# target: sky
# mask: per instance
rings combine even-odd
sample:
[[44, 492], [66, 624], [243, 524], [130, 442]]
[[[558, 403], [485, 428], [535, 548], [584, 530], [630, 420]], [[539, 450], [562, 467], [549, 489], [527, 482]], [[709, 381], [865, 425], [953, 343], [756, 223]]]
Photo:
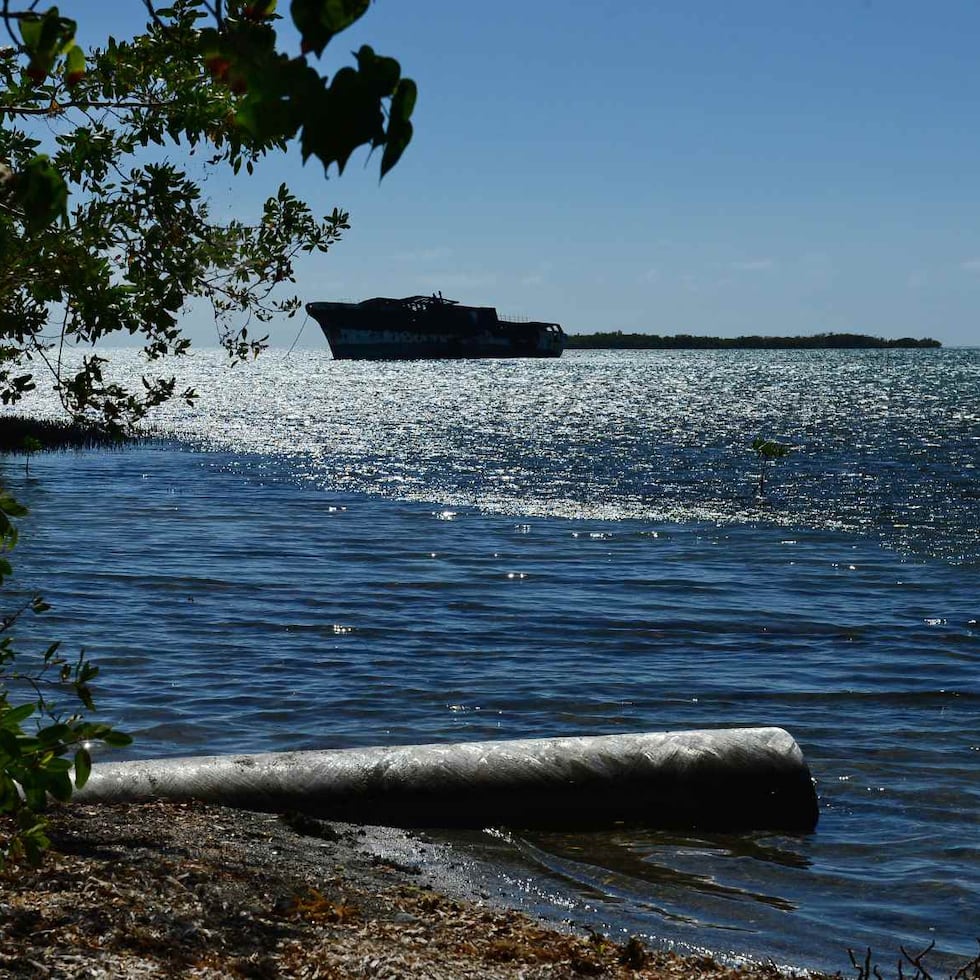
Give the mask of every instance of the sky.
[[[320, 66], [332, 74], [362, 42], [396, 58], [420, 87], [413, 142], [396, 168], [379, 183], [377, 158], [357, 153], [341, 177], [313, 161], [302, 167], [298, 153], [266, 163], [251, 182], [215, 172], [205, 183], [217, 214], [249, 218], [282, 179], [320, 214], [338, 207], [350, 211], [352, 228], [330, 253], [301, 261], [296, 289], [306, 302], [441, 292], [466, 304], [496, 306], [501, 313], [559, 322], [572, 334], [609, 330], [730, 336], [850, 331], [885, 337], [931, 336], [950, 346], [980, 346], [980, 5], [973, 0], [799, 0], [691, 0], [657, 3], [650, 0], [377, 0], [360, 22], [329, 45]], [[60, 8], [79, 17], [87, 42], [133, 33], [143, 25], [141, 0], [93, 4], [67, 0]], [[273, 345], [293, 344], [300, 321], [284, 320], [269, 325]], [[188, 315], [187, 330], [198, 344], [214, 340], [214, 329], [201, 315]], [[300, 339], [304, 347], [323, 343], [311, 321]]]

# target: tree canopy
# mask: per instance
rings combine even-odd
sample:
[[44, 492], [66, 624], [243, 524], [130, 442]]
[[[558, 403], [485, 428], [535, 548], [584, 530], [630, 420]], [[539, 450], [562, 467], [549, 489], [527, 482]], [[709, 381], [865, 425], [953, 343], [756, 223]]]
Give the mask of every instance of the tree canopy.
[[[262, 158], [297, 144], [304, 158], [341, 172], [356, 149], [379, 150], [381, 177], [395, 165], [411, 138], [416, 89], [395, 60], [364, 45], [330, 78], [311, 64], [337, 35], [365, 14], [371, 0], [292, 0], [289, 13], [302, 41], [297, 52], [284, 51], [275, 0], [141, 0], [147, 19], [144, 34], [84, 52], [76, 41], [76, 22], [33, 0], [0, 0], [0, 19], [10, 45], [0, 46], [0, 401], [9, 406], [35, 387], [38, 371], [49, 371], [66, 410], [110, 433], [127, 428], [154, 406], [177, 394], [174, 376], [145, 376], [136, 391], [107, 379], [104, 359], [92, 349], [101, 340], [123, 332], [139, 338], [149, 362], [188, 351], [179, 316], [192, 300], [210, 302], [221, 341], [234, 360], [254, 355], [265, 345], [254, 329], [277, 313], [292, 315], [301, 304], [281, 291], [293, 279], [293, 260], [300, 252], [326, 251], [348, 226], [348, 215], [336, 209], [320, 218], [281, 184], [252, 220], [217, 221], [187, 163], [189, 154], [205, 153], [207, 166], [251, 173]], [[82, 653], [72, 662], [52, 643], [21, 668], [11, 631], [21, 617], [43, 613], [48, 605], [34, 594], [0, 617], [0, 864], [22, 855], [36, 860], [48, 843], [41, 811], [49, 797], [63, 800], [86, 781], [90, 767], [89, 742], [126, 745], [129, 736], [65, 710], [61, 701], [93, 711], [91, 683], [98, 671]], [[0, 585], [11, 572], [9, 559], [25, 509], [0, 484]]]
[[[84, 52], [76, 40], [76, 23], [53, 7], [39, 12], [35, 3], [0, 0], [0, 14], [10, 45], [0, 48], [0, 400], [9, 405], [35, 386], [37, 370], [49, 370], [66, 409], [109, 427], [122, 427], [142, 417], [149, 408], [177, 394], [192, 402], [193, 390], [177, 391], [172, 375], [146, 376], [139, 390], [127, 390], [104, 377], [105, 360], [90, 348], [118, 332], [139, 337], [150, 362], [186, 352], [189, 346], [178, 317], [189, 301], [204, 300], [213, 308], [219, 339], [234, 360], [255, 355], [266, 342], [256, 327], [278, 313], [293, 315], [301, 303], [281, 287], [293, 281], [293, 259], [301, 252], [326, 251], [348, 226], [348, 216], [339, 210], [318, 218], [282, 184], [250, 221], [216, 222], [200, 185], [189, 173], [187, 154], [206, 154], [207, 165], [252, 173], [262, 157], [298, 146], [304, 158], [341, 173], [356, 149], [379, 151], [382, 178], [396, 163], [411, 139], [416, 87], [395, 61], [364, 45], [330, 77], [310, 62], [367, 11], [371, 0], [292, 0], [289, 13], [302, 41], [298, 51], [286, 52], [275, 0], [175, 0], [167, 5], [141, 0], [148, 20], [143, 34]], [[65, 351], [79, 347], [87, 353], [68, 370]]]

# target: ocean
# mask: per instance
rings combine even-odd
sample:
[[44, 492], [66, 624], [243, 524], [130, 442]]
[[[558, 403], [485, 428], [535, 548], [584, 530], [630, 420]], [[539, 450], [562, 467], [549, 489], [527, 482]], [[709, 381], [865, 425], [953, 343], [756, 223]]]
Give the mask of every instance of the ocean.
[[[23, 645], [61, 637], [69, 651], [83, 646], [102, 668], [97, 701], [102, 712], [136, 737], [131, 757], [757, 725], [782, 725], [797, 738], [816, 780], [822, 817], [814, 835], [667, 833], [625, 829], [589, 834], [519, 833], [499, 828], [456, 841], [485, 856], [532, 910], [678, 947], [849, 972], [848, 947], [888, 965], [931, 944], [932, 973], [953, 970], [976, 953], [980, 926], [980, 349], [920, 351], [572, 351], [556, 361], [334, 362], [326, 352], [273, 352], [229, 370], [218, 351], [196, 351], [179, 369], [203, 395], [196, 411], [172, 405], [154, 419], [163, 441], [134, 449], [41, 454], [3, 459], [3, 481], [31, 508], [16, 555], [14, 587], [41, 590], [54, 609], [21, 629]], [[793, 451], [770, 467], [763, 498], [752, 440], [758, 435], [788, 443]], [[117, 351], [113, 369], [130, 378], [140, 368], [134, 352]], [[23, 407], [43, 415], [58, 410], [41, 392]]]

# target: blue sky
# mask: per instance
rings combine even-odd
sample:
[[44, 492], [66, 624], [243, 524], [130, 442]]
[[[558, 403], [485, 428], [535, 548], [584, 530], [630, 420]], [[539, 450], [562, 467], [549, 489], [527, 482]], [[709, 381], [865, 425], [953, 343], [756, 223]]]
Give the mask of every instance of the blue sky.
[[[323, 63], [332, 72], [362, 42], [396, 58], [421, 87], [413, 142], [399, 166], [379, 185], [376, 160], [355, 156], [342, 177], [324, 180], [320, 165], [274, 160], [250, 183], [215, 174], [206, 183], [217, 212], [245, 216], [281, 179], [322, 213], [337, 205], [350, 211], [352, 228], [333, 252], [299, 265], [298, 290], [307, 301], [442, 291], [447, 297], [560, 323], [571, 332], [606, 330], [730, 335], [858, 331], [883, 336], [933, 336], [949, 345], [980, 345], [980, 6], [973, 1], [829, 0], [822, 2], [585, 0], [378, 0], [359, 24], [328, 47]], [[79, 14], [87, 41], [131, 33], [142, 23], [139, 0], [116, 0], [111, 4], [62, 3]], [[272, 324], [273, 343], [292, 343], [298, 321]], [[202, 343], [214, 332], [191, 316], [191, 333]], [[310, 323], [303, 343], [321, 343]]]

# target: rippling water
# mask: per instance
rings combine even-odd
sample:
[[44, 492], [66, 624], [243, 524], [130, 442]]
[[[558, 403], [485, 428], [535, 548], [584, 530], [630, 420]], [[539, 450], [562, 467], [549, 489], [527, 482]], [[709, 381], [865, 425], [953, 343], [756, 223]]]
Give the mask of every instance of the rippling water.
[[[980, 481], [980, 350], [902, 352], [572, 352], [558, 361], [339, 363], [322, 354], [269, 354], [229, 373], [209, 351], [194, 356], [185, 379], [207, 393], [197, 414], [173, 409], [159, 423], [186, 447], [34, 457], [27, 482], [16, 459], [4, 463], [6, 480], [32, 506], [17, 567], [21, 585], [40, 585], [56, 607], [41, 620], [45, 633], [86, 645], [102, 665], [105, 712], [139, 735], [135, 752], [151, 755], [759, 724], [782, 724], [798, 739], [818, 782], [822, 821], [815, 835], [679, 836], [651, 832], [483, 837], [478, 843], [539, 903], [553, 900], [569, 915], [691, 946], [760, 955], [835, 969], [847, 966], [845, 947], [873, 947], [884, 961], [936, 939], [936, 968], [973, 956], [980, 927]], [[748, 445], [758, 433], [794, 444], [794, 453], [774, 466], [765, 499], [755, 497], [758, 469]]]

